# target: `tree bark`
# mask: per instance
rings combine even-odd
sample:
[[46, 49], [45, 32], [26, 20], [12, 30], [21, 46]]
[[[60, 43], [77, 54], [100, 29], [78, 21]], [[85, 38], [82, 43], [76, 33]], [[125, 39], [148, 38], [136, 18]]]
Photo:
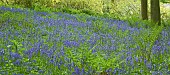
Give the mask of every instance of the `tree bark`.
[[142, 19], [144, 20], [148, 20], [148, 13], [147, 15], [148, 10], [147, 7], [148, 7], [147, 3], [148, 5], [147, 0], [141, 0], [141, 9]]
[[160, 5], [159, 0], [151, 0], [151, 19], [154, 23], [158, 23], [159, 26], [161, 23], [160, 10]]

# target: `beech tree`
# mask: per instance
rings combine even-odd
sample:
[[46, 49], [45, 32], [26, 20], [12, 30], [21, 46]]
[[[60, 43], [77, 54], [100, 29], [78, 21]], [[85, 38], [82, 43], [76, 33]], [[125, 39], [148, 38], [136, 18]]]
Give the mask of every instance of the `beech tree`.
[[[160, 9], [160, 1], [158, 0], [151, 0], [151, 5], [150, 3], [151, 9], [151, 19], [154, 23], [158, 23], [159, 26], [161, 24], [161, 20]], [[148, 9], [147, 2], [149, 0], [141, 0], [141, 10], [142, 18], [143, 20], [147, 20], [148, 18], [148, 13], [147, 15], [148, 10], [147, 7]]]
[[148, 6], [147, 3], [148, 5], [147, 0], [141, 0], [141, 9], [142, 19], [144, 20], [148, 20], [148, 13], [147, 15], [148, 10]]
[[151, 0], [151, 20], [154, 22], [159, 24], [160, 26], [161, 22], [160, 11], [160, 1], [158, 0]]

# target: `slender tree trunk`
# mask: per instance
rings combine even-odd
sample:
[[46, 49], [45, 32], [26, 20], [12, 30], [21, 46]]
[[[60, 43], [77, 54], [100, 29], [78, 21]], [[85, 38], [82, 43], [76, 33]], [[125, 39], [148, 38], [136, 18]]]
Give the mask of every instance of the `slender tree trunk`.
[[160, 11], [160, 5], [159, 0], [151, 0], [151, 20], [154, 22], [159, 24], [160, 26], [161, 22]]
[[7, 5], [9, 3], [8, 0], [6, 0]]
[[148, 5], [147, 0], [141, 0], [141, 9], [142, 19], [144, 20], [148, 20], [148, 14], [147, 13], [148, 9], [146, 8], [148, 7], [147, 3]]
[[8, 1], [6, 0], [7, 1], [1, 0], [2, 3], [4, 3], [8, 4]]

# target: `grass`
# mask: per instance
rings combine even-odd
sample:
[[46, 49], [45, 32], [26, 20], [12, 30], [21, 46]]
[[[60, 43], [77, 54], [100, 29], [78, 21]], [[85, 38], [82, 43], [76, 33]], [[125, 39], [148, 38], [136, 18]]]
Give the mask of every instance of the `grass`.
[[[165, 75], [170, 74], [170, 40], [169, 27], [158, 26], [148, 22], [139, 21], [136, 19], [132, 19], [128, 21], [123, 21], [110, 18], [97, 17], [83, 14], [71, 14], [60, 12], [43, 12], [32, 10], [16, 8], [13, 8], [1, 6], [0, 9], [0, 70], [0, 74], [5, 75], [13, 75], [17, 74], [26, 75], [62, 75], [90, 75], [107, 74], [112, 75], [116, 74], [126, 75], [137, 74], [146, 75], [150, 74], [154, 75], [161, 74]], [[146, 27], [146, 25], [151, 25], [153, 26]]]

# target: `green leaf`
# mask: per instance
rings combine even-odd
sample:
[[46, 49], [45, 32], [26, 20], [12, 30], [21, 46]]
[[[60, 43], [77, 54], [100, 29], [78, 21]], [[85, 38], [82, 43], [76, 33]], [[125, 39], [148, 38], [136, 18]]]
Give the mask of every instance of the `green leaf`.
[[170, 70], [170, 63], [168, 66], [168, 70]]
[[16, 45], [19, 47], [24, 46], [21, 44]]
[[9, 40], [16, 45], [19, 43], [15, 40]]
[[9, 45], [7, 47], [9, 48], [13, 45]]
[[13, 49], [14, 50], [10, 50], [13, 52], [17, 51]]

